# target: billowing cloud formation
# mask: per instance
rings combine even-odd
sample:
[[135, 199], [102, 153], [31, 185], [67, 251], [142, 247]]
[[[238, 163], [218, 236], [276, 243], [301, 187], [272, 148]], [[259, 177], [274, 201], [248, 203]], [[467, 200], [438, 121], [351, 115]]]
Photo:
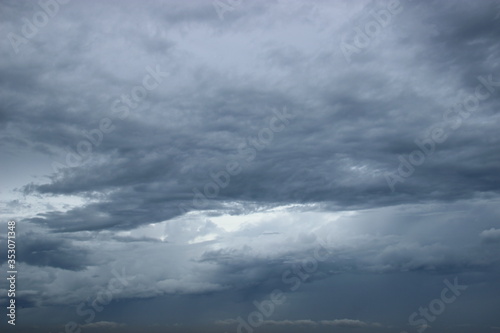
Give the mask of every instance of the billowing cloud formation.
[[[270, 332], [307, 328], [321, 333], [333, 329], [381, 331], [387, 328], [410, 331], [416, 328], [408, 316], [439, 297], [444, 279], [458, 278], [469, 288], [455, 303], [427, 323], [431, 329], [459, 332], [486, 332], [497, 326], [498, 291], [499, 187], [500, 34], [497, 1], [439, 1], [225, 1], [80, 1], [44, 0], [32, 3], [9, 0], [0, 3], [0, 115], [2, 170], [2, 202], [6, 219], [16, 219], [19, 319], [21, 329], [59, 331], [69, 320], [94, 331], [218, 331], [217, 323], [246, 318], [277, 289], [287, 298], [265, 321]], [[7, 272], [7, 257], [2, 256], [0, 265]], [[9, 288], [5, 280], [0, 287], [3, 296]]]
[[492, 229], [482, 231], [480, 234], [480, 238], [481, 237], [483, 241], [488, 242], [495, 243], [500, 242], [500, 229], [490, 228]]
[[[312, 22], [272, 23], [273, 30], [259, 24], [262, 20], [272, 22], [282, 8], [260, 2], [236, 13], [223, 30], [211, 4], [152, 3], [142, 8], [130, 3], [121, 4], [122, 10], [134, 12], [136, 21], [148, 17], [149, 26], [134, 30], [134, 20], [98, 19], [114, 7], [113, 3], [88, 5], [78, 1], [60, 8], [60, 13], [21, 51], [25, 59], [31, 58], [29, 88], [23, 78], [26, 63], [12, 57], [8, 40], [3, 40], [3, 96], [9, 100], [3, 122], [8, 150], [31, 149], [48, 157], [56, 171], [46, 183], [24, 187], [25, 192], [49, 195], [101, 195], [98, 201], [66, 211], [44, 211], [34, 220], [57, 230], [129, 229], [141, 224], [161, 221], [182, 214], [180, 207], [191, 209], [218, 208], [221, 201], [256, 201], [262, 204], [325, 202], [333, 206], [369, 207], [421, 200], [453, 200], [498, 191], [496, 148], [499, 89], [494, 60], [498, 54], [496, 29], [487, 29], [491, 4], [476, 5], [465, 2], [451, 10], [448, 3], [419, 4], [400, 3], [402, 11], [369, 47], [353, 55], [349, 67], [341, 49], [355, 37], [353, 22], [363, 26], [374, 20], [367, 12], [386, 10], [384, 5], [349, 10], [343, 5], [314, 4], [320, 14]], [[23, 7], [14, 2], [4, 4], [14, 17], [23, 16]], [[298, 30], [312, 39], [283, 39], [284, 32]], [[76, 11], [92, 18], [92, 23], [72, 24]], [[76, 27], [54, 40], [49, 37], [67, 24]], [[351, 18], [332, 23], [326, 12], [337, 18], [343, 10]], [[428, 34], [424, 22], [433, 22], [437, 32]], [[231, 57], [219, 58], [215, 54], [227, 54], [226, 42], [231, 44]], [[285, 107], [290, 115], [276, 119], [275, 111], [282, 113]], [[447, 111], [461, 102], [467, 109]], [[8, 21], [7, 31], [23, 21]], [[471, 28], [462, 26], [466, 16]], [[207, 200], [195, 200], [200, 192]], [[266, 40], [254, 37], [265, 32]], [[235, 176], [226, 172], [230, 164]], [[255, 45], [243, 41], [254, 38]], [[50, 62], [50, 76], [45, 73]]]

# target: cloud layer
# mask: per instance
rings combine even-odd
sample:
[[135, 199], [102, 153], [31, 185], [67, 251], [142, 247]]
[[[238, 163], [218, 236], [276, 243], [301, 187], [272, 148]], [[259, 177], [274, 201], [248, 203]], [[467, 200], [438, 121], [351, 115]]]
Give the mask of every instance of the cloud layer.
[[[427, 328], [479, 333], [500, 326], [494, 310], [499, 303], [491, 296], [498, 292], [499, 200], [500, 34], [497, 1], [355, 1], [183, 1], [57, 1], [23, 2], [8, 0], [0, 3], [0, 115], [2, 170], [2, 205], [6, 218], [18, 221], [19, 309], [28, 331], [35, 326], [58, 330], [70, 320], [92, 331], [177, 330], [215, 330], [255, 311], [254, 301], [262, 302], [277, 288], [288, 297], [265, 322], [265, 330], [276, 332], [289, 329], [387, 331], [415, 330], [407, 317], [440, 295], [443, 279], [459, 276], [470, 288]], [[7, 271], [7, 257], [0, 257], [1, 268]]]

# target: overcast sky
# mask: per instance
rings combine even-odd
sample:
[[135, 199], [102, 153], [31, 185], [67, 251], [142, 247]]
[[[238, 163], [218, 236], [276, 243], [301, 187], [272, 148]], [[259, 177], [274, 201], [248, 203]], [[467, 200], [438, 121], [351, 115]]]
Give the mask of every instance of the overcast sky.
[[[500, 1], [324, 1], [288, 0], [144, 1], [50, 0], [32, 1], [0, 0], [0, 127], [1, 275], [2, 332], [225, 332], [229, 333], [334, 332], [452, 332], [467, 333], [500, 332], [500, 151]], [[17, 221], [17, 326], [7, 324], [7, 220]]]

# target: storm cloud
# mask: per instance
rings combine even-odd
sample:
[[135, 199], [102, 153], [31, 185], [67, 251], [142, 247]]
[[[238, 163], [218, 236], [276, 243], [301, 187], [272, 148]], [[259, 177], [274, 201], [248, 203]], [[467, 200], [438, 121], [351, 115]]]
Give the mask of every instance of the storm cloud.
[[[88, 332], [239, 331], [390, 332], [413, 331], [494, 332], [500, 325], [498, 318], [500, 215], [500, 122], [500, 3], [496, 1], [224, 1], [78, 1], [46, 0], [25, 2], [6, 0], [0, 2], [0, 153], [2, 157], [2, 244], [7, 240], [7, 220], [17, 220], [18, 326], [0, 323], [10, 331], [63, 331], [68, 321]], [[456, 278], [468, 288], [441, 312], [432, 310], [447, 282]], [[8, 303], [6, 281], [0, 285], [2, 306]], [[274, 290], [283, 294], [283, 302], [272, 302]], [[1, 268], [7, 273], [7, 255], [1, 255]], [[429, 306], [433, 320], [418, 311]]]

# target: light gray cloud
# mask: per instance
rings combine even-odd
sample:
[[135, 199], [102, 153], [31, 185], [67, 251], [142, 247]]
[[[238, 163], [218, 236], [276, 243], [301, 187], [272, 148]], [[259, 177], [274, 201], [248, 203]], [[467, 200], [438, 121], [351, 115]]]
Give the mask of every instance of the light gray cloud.
[[126, 325], [114, 322], [104, 321], [100, 321], [98, 322], [90, 323], [82, 325], [81, 324], [81, 328], [87, 329], [91, 329], [110, 328], [116, 328], [121, 327]]
[[480, 234], [481, 239], [485, 242], [490, 243], [495, 243], [500, 242], [500, 229], [492, 228], [491, 229], [485, 230], [483, 230]]

